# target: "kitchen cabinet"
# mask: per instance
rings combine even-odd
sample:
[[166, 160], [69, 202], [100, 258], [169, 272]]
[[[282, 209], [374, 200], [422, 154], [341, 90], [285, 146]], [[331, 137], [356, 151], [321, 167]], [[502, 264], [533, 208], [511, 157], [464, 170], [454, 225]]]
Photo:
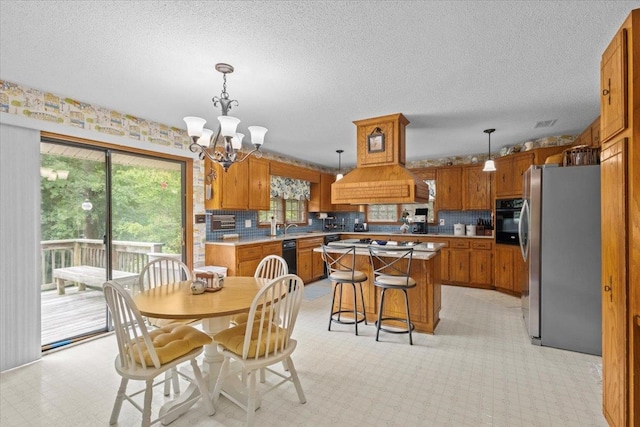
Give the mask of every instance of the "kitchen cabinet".
[[590, 127], [591, 131], [591, 141], [589, 145], [592, 147], [596, 148], [600, 147], [600, 117], [598, 116], [592, 123]]
[[265, 159], [259, 159], [252, 156], [248, 160], [249, 166], [248, 198], [248, 210], [270, 210], [270, 183], [269, 162]]
[[575, 146], [585, 145], [589, 147], [598, 148], [600, 145], [600, 117], [597, 117], [588, 127], [584, 129], [582, 133], [577, 137], [573, 144]]
[[495, 194], [496, 198], [509, 197], [522, 197], [522, 178], [526, 170], [532, 165], [540, 165], [544, 164], [547, 157], [551, 155], [561, 153], [567, 146], [551, 146], [518, 153], [494, 159], [496, 167], [495, 178]]
[[499, 290], [505, 291], [516, 296], [520, 297], [523, 287], [523, 281], [528, 275], [527, 265], [521, 255], [519, 246], [497, 244], [495, 254], [495, 288]]
[[311, 183], [310, 192], [310, 199], [308, 202], [308, 208], [309, 212], [329, 212], [333, 211], [333, 206], [331, 203], [331, 184], [334, 182], [335, 178], [332, 174], [321, 173], [319, 183]]
[[214, 170], [216, 178], [211, 182], [213, 196], [205, 201], [205, 209], [214, 210], [236, 210], [259, 209], [268, 210], [270, 198], [270, 185], [269, 164], [267, 160], [250, 158], [244, 161], [234, 164], [225, 172], [222, 166], [207, 159], [205, 161], [205, 171]]
[[464, 239], [456, 239], [451, 241], [450, 246], [450, 281], [458, 283], [468, 283], [470, 278], [469, 274], [470, 258], [469, 250], [470, 244], [468, 240]]
[[496, 160], [496, 196], [512, 196], [517, 197], [522, 196], [522, 178], [525, 172], [534, 162], [534, 152], [528, 152], [520, 153], [513, 155], [504, 157]]
[[627, 185], [625, 168], [627, 161], [627, 143], [626, 139], [604, 144], [601, 156], [601, 212], [602, 230], [608, 230], [602, 233], [602, 321], [603, 341], [602, 352], [603, 374], [603, 410], [610, 425], [619, 426], [631, 425], [626, 420], [625, 409], [628, 405], [627, 396], [628, 378], [633, 378], [627, 375], [627, 362], [628, 358], [626, 345], [628, 333], [627, 314], [626, 259], [626, 244], [628, 236], [624, 218], [627, 213], [626, 197]]
[[308, 212], [355, 212], [359, 211], [359, 205], [341, 204], [331, 204], [331, 184], [335, 182], [335, 176], [331, 174], [321, 173], [319, 183], [311, 183], [311, 196], [308, 205]]
[[493, 288], [493, 243], [490, 241], [471, 241], [471, 247], [469, 261], [469, 282], [472, 286]]
[[462, 210], [462, 167], [443, 167], [437, 169], [436, 178], [438, 192], [437, 193], [437, 210]]
[[[493, 288], [493, 255], [492, 251], [494, 243], [488, 240], [455, 238], [450, 240], [450, 247], [447, 251], [449, 257], [443, 257], [441, 261], [443, 262], [447, 261], [448, 266], [443, 266], [443, 270], [441, 274], [447, 273], [448, 277], [442, 279], [443, 283], [490, 289]], [[448, 268], [448, 272], [444, 272], [445, 268]]]
[[[417, 332], [433, 333], [439, 321], [439, 314], [441, 307], [441, 280], [439, 276], [440, 269], [438, 263], [440, 259], [437, 255], [429, 260], [413, 259], [411, 265], [410, 276], [415, 279], [417, 283], [415, 287], [408, 290], [408, 297], [411, 323], [413, 323]], [[373, 285], [373, 273], [370, 261], [369, 255], [356, 255], [355, 264], [355, 269], [361, 271], [369, 278], [361, 284], [363, 290], [365, 311], [368, 320], [372, 325], [377, 319], [377, 313], [379, 309], [380, 290]], [[383, 316], [406, 318], [406, 310], [404, 298], [397, 298], [391, 293], [386, 293]], [[342, 310], [353, 310], [353, 288], [349, 286], [342, 286]], [[356, 291], [358, 310], [361, 306], [360, 294]], [[347, 312], [342, 315], [348, 318], [354, 317]], [[338, 309], [334, 305], [334, 310]]]
[[603, 414], [611, 427], [640, 426], [640, 243], [640, 204], [637, 199], [640, 186], [640, 130], [640, 81], [638, 77], [640, 60], [640, 9], [635, 9], [627, 17], [602, 56], [601, 69], [601, 160], [601, 195], [602, 259], [602, 332], [603, 336], [602, 361]]
[[297, 240], [297, 275], [306, 283], [317, 280], [323, 277], [324, 273], [324, 264], [322, 258], [322, 254], [318, 252], [313, 253], [313, 249], [323, 246], [323, 237], [313, 237], [311, 238], [301, 238]]
[[492, 173], [483, 172], [483, 165], [473, 165], [463, 167], [462, 192], [462, 206], [463, 210], [492, 210], [491, 184]]
[[627, 35], [626, 31], [623, 27], [616, 35], [603, 54], [601, 59], [600, 82], [600, 127], [601, 131], [600, 138], [601, 142], [606, 142], [624, 130], [627, 126]]
[[207, 244], [205, 250], [205, 264], [227, 267], [229, 276], [253, 276], [258, 265], [263, 258], [268, 255], [277, 255], [282, 256], [282, 241], [275, 241], [273, 242], [252, 244], [246, 245], [223, 245]]

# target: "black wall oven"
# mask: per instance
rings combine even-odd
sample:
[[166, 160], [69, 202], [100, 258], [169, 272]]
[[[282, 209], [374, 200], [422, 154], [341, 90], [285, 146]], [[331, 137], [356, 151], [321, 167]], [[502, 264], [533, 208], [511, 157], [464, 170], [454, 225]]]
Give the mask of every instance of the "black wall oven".
[[518, 231], [520, 219], [520, 215], [523, 203], [523, 198], [519, 198], [515, 199], [496, 199], [495, 224], [496, 243], [502, 244], [519, 245], [519, 240]]

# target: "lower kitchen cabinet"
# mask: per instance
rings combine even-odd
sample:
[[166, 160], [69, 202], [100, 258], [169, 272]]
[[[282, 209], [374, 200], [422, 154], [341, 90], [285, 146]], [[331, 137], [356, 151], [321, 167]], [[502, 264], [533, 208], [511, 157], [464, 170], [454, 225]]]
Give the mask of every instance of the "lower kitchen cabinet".
[[282, 256], [282, 243], [278, 241], [279, 242], [243, 245], [224, 245], [208, 244], [205, 249], [205, 264], [227, 267], [229, 276], [253, 276], [258, 265], [262, 259], [268, 255], [277, 255]]
[[482, 287], [493, 287], [493, 243], [489, 241], [472, 241], [471, 245], [469, 267], [469, 281], [471, 285]]
[[527, 280], [527, 266], [521, 255], [519, 246], [509, 245], [496, 245], [495, 276], [495, 285], [496, 289], [506, 291], [516, 296], [520, 296], [523, 288], [524, 280]]
[[297, 240], [297, 275], [306, 283], [321, 279], [324, 275], [324, 265], [321, 253], [314, 253], [313, 249], [322, 246], [324, 241], [322, 237], [315, 237], [311, 238], [302, 238]]
[[[494, 289], [494, 257], [493, 253], [494, 243], [491, 239], [458, 237], [452, 238], [447, 238], [428, 236], [420, 236], [417, 240], [424, 242], [441, 243], [445, 245], [439, 252], [439, 260], [440, 280], [442, 284], [447, 284], [489, 289]], [[417, 236], [413, 234], [395, 238], [393, 240], [408, 241], [415, 241]], [[387, 240], [390, 236], [384, 235], [367, 234], [367, 238]], [[515, 258], [511, 258], [508, 262], [509, 274], [513, 276], [513, 269], [511, 265]], [[361, 238], [360, 234], [342, 236], [344, 238]], [[516, 246], [520, 260], [519, 250]], [[517, 268], [522, 271], [522, 266]]]
[[470, 243], [467, 239], [453, 239], [450, 244], [451, 249], [450, 252], [450, 264], [449, 268], [450, 272], [450, 280], [455, 283], [465, 284], [470, 282], [470, 255], [469, 251]]
[[473, 239], [451, 239], [448, 260], [444, 258], [441, 259], [443, 263], [442, 267], [443, 271], [448, 267], [448, 277], [443, 279], [443, 283], [460, 285], [483, 288], [493, 288], [493, 256], [492, 252], [493, 246], [493, 242], [487, 240]]

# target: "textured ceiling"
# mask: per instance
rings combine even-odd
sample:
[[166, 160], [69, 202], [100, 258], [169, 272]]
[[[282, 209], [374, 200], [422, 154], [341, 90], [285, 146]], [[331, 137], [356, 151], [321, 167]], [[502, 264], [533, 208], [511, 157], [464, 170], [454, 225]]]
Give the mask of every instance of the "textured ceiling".
[[[230, 112], [242, 120], [239, 132], [254, 124], [268, 127], [264, 149], [331, 167], [337, 167], [336, 149], [344, 149], [343, 166], [355, 165], [355, 120], [401, 112], [412, 122], [407, 128], [407, 160], [427, 159], [487, 152], [486, 128], [497, 128], [491, 138], [493, 153], [503, 146], [552, 135], [578, 134], [599, 115], [599, 61], [602, 53], [629, 12], [640, 5], [639, 1], [287, 1], [244, 2], [234, 1], [4, 1], [0, 2], [0, 79], [6, 80], [184, 129], [183, 115], [203, 116], [214, 130], [217, 114], [210, 100], [221, 93], [223, 76], [213, 69], [217, 62], [231, 63], [237, 71], [228, 76], [227, 90], [240, 104]], [[554, 127], [534, 129], [536, 122], [557, 119]]]

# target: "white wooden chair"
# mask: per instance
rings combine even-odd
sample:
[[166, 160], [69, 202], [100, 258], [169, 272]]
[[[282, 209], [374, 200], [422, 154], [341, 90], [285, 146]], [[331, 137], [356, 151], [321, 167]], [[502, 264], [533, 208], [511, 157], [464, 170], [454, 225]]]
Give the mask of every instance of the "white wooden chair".
[[[139, 276], [138, 283], [138, 288], [134, 291], [139, 292], [160, 286], [193, 279], [188, 266], [181, 261], [174, 258], [166, 257], [161, 257], [146, 264]], [[198, 321], [200, 319], [168, 319], [146, 318], [148, 324], [153, 327], [161, 328], [171, 323], [177, 322], [187, 324]], [[176, 394], [180, 392], [179, 379], [177, 375], [174, 375], [172, 384]], [[165, 396], [170, 395], [171, 388], [171, 383], [166, 382], [164, 392]], [[172, 373], [167, 371], [167, 378], [171, 377]]]
[[[208, 335], [188, 325], [174, 324], [149, 332], [142, 316], [135, 305], [131, 296], [120, 284], [109, 280], [103, 285], [105, 298], [112, 317], [118, 346], [118, 354], [115, 361], [115, 369], [122, 378], [110, 419], [110, 425], [117, 424], [121, 408], [125, 399], [142, 412], [142, 426], [146, 427], [161, 421], [164, 417], [173, 415], [176, 411], [204, 396], [203, 402], [209, 415], [213, 415], [215, 411], [209, 397], [209, 391], [198, 366], [196, 358], [203, 352], [203, 345], [210, 343], [211, 339]], [[197, 384], [200, 394], [169, 411], [161, 417], [151, 420], [153, 387], [168, 381], [154, 382], [156, 378], [188, 360], [195, 376], [191, 378], [182, 373], [178, 374], [188, 380]], [[127, 388], [129, 380], [145, 381], [145, 388], [127, 395]], [[144, 403], [142, 408], [133, 398], [144, 391]], [[180, 346], [180, 351], [174, 350]]]
[[[269, 255], [263, 258], [255, 270], [254, 277], [257, 278], [271, 279], [288, 274], [288, 265], [283, 257], [276, 255]], [[242, 313], [231, 317], [231, 325], [238, 325], [247, 322], [248, 317], [248, 313]]]
[[[288, 274], [274, 279], [261, 289], [252, 302], [247, 323], [236, 326], [220, 332], [213, 337], [224, 358], [213, 394], [213, 403], [215, 408], [221, 393], [247, 411], [247, 426], [254, 426], [256, 405], [264, 394], [287, 382], [293, 382], [301, 403], [305, 403], [306, 399], [291, 357], [297, 343], [292, 337], [304, 290], [304, 283], [297, 275]], [[226, 378], [238, 374], [248, 378], [247, 392], [248, 398], [246, 405], [226, 393], [223, 388]], [[267, 384], [268, 388], [263, 387], [258, 391], [256, 377], [259, 371], [263, 368], [281, 378], [280, 382], [273, 384]], [[287, 370], [280, 372], [269, 367], [280, 362], [286, 365]], [[230, 368], [232, 359], [235, 363], [233, 372]]]

